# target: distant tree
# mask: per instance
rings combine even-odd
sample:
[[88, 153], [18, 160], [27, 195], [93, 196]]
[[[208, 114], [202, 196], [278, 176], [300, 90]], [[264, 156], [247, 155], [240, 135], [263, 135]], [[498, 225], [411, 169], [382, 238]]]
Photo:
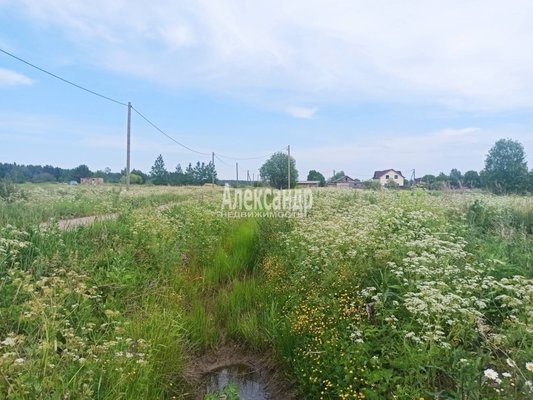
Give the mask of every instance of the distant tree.
[[464, 174], [463, 181], [464, 186], [465, 186], [472, 189], [473, 188], [479, 188], [481, 185], [480, 177], [477, 171], [469, 170]]
[[[130, 172], [130, 184], [134, 184], [139, 185], [144, 183], [144, 181], [143, 177], [137, 174]], [[126, 175], [122, 175], [120, 179], [120, 183], [126, 183]]]
[[425, 174], [420, 180], [422, 186], [428, 189], [431, 189], [436, 181], [436, 177], [435, 176], [430, 174]]
[[150, 174], [152, 181], [155, 185], [161, 185], [168, 184], [168, 173], [165, 167], [165, 164], [161, 153], [156, 159], [153, 166], [152, 166]]
[[438, 176], [436, 176], [429, 174], [423, 176], [420, 181], [420, 185], [427, 189], [432, 190], [441, 190], [449, 185], [449, 177], [445, 174], [441, 172]]
[[45, 165], [43, 168], [43, 172], [53, 175], [56, 181], [59, 180], [59, 179], [61, 175], [61, 168], [55, 167], [49, 165]]
[[52, 182], [56, 182], [56, 180], [55, 176], [47, 172], [43, 172], [36, 174], [32, 177], [31, 181], [35, 183]]
[[371, 180], [364, 181], [363, 184], [363, 188], [367, 189], [376, 190], [381, 190], [382, 188], [382, 187], [381, 183], [377, 180], [369, 179]]
[[27, 181], [31, 178], [26, 167], [22, 165], [17, 165], [15, 163], [6, 176], [11, 182], [16, 183], [22, 183]]
[[449, 184], [451, 188], [457, 189], [462, 188], [463, 184], [463, 177], [460, 171], [454, 168], [450, 171], [449, 178]]
[[528, 169], [523, 145], [517, 141], [509, 139], [499, 139], [489, 151], [485, 161], [485, 167], [483, 177], [483, 181], [492, 192], [500, 194], [524, 192], [527, 188]]
[[71, 180], [75, 180], [79, 182], [80, 182], [82, 177], [83, 178], [91, 177], [93, 174], [90, 170], [87, 165], [82, 164], [72, 170], [70, 176], [71, 174]]
[[321, 182], [319, 184], [320, 187], [324, 187], [326, 185], [326, 181], [324, 176], [319, 172], [315, 170], [310, 170], [312, 171], [309, 171], [307, 178], [308, 181], [317, 181]]
[[98, 178], [102, 178], [104, 179], [106, 178], [106, 174], [105, 172], [101, 170], [96, 170], [98, 171], [94, 172], [93, 176]]
[[[125, 183], [126, 179], [126, 170], [125, 168], [121, 170], [120, 174], [116, 173], [109, 172], [105, 174], [106, 181], [111, 182], [116, 182]], [[134, 184], [144, 184], [150, 177], [140, 170], [136, 169], [131, 169], [130, 174], [130, 183], [133, 183], [131, 179], [131, 175], [136, 175], [141, 178], [141, 182], [137, 182]]]
[[445, 173], [441, 172], [440, 172], [438, 176], [436, 177], [436, 181], [448, 183], [449, 182], [449, 178]]
[[[278, 188], [288, 188], [288, 173], [289, 159], [287, 154], [281, 152], [277, 152], [271, 156], [271, 158], [264, 163], [260, 169], [260, 176], [273, 187]], [[295, 187], [298, 176], [298, 173], [295, 166], [295, 160], [291, 156], [290, 163], [290, 184], [291, 188]]]
[[169, 181], [171, 185], [178, 185], [178, 186], [186, 184], [186, 178], [184, 173], [180, 164], [177, 164], [177, 165], [174, 172], [169, 173]]
[[133, 174], [134, 174], [140, 177], [142, 181], [141, 180], [140, 184], [144, 184], [147, 181], [148, 177], [145, 173], [140, 170], [136, 169], [132, 169], [130, 173]]
[[185, 170], [184, 175], [184, 184], [188, 185], [192, 185], [195, 184], [195, 173], [191, 163], [189, 163]]
[[206, 183], [210, 183], [214, 178], [215, 184], [217, 181], [216, 171], [214, 166], [211, 162], [207, 164], [198, 162], [192, 170], [193, 184], [202, 185]]

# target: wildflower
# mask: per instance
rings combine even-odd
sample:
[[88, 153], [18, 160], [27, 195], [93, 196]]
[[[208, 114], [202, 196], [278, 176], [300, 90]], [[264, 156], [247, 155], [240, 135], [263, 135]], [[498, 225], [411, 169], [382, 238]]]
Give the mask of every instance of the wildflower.
[[525, 365], [527, 370], [531, 371], [532, 373], [533, 371], [533, 362], [527, 362]]
[[15, 346], [16, 342], [14, 338], [12, 337], [7, 337], [6, 339], [1, 342], [0, 343], [2, 345], [11, 347]]
[[515, 368], [518, 366], [516, 364], [512, 359], [508, 358], [507, 357], [506, 362], [510, 367]]
[[502, 375], [503, 376], [507, 378], [510, 378], [512, 375], [511, 374], [507, 372], [503, 372]]
[[497, 381], [498, 379], [499, 374], [495, 371], [494, 370], [489, 368], [484, 371], [484, 376], [489, 379], [492, 380]]
[[20, 365], [24, 363], [25, 359], [24, 361], [24, 358], [18, 358], [14, 360], [14, 364], [16, 365]]

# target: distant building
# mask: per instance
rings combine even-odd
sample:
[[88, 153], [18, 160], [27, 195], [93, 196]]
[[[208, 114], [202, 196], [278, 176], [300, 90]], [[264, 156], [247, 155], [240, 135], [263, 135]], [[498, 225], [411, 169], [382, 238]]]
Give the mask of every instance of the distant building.
[[358, 179], [353, 179], [350, 177], [346, 175], [345, 175], [341, 177], [328, 183], [328, 186], [332, 187], [343, 188], [353, 188], [358, 187], [361, 185], [361, 181]]
[[319, 187], [320, 185], [320, 181], [299, 181], [296, 183], [296, 187], [299, 188], [310, 188]]
[[89, 178], [81, 178], [80, 181], [81, 184], [90, 185], [99, 185], [104, 183], [104, 179], [100, 177], [91, 177]]
[[400, 171], [392, 169], [386, 169], [388, 170], [376, 171], [374, 173], [373, 180], [377, 181], [383, 186], [388, 183], [393, 182], [397, 184], [398, 186], [403, 187], [405, 184], [405, 178]]

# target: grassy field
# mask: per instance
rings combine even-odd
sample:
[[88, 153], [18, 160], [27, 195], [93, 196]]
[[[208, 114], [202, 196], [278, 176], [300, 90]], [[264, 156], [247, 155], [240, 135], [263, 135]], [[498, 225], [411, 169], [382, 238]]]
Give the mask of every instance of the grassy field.
[[[137, 188], [127, 193], [116, 187], [25, 186], [15, 201], [0, 203], [0, 399], [194, 399], [198, 389], [187, 373], [195, 358], [232, 343], [250, 354], [268, 355], [304, 399], [529, 399], [533, 394], [533, 198], [460, 193], [445, 194], [416, 191], [359, 191], [315, 190], [312, 209], [306, 219], [229, 219], [219, 217], [223, 191], [211, 188]], [[66, 218], [117, 212], [119, 218], [61, 231], [52, 222]]]

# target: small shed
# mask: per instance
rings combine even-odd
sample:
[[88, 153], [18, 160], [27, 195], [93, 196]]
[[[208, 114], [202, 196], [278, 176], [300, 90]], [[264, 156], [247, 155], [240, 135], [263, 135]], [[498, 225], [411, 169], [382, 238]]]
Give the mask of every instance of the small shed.
[[90, 185], [99, 185], [104, 183], [104, 179], [100, 177], [90, 177], [88, 178], [81, 178], [80, 181], [81, 184]]
[[330, 182], [328, 185], [329, 186], [340, 188], [354, 188], [360, 186], [361, 183], [359, 179], [353, 179], [350, 177], [346, 175], [343, 176], [335, 180]]
[[320, 185], [320, 181], [299, 181], [296, 183], [296, 187], [299, 188], [312, 188], [319, 187]]

